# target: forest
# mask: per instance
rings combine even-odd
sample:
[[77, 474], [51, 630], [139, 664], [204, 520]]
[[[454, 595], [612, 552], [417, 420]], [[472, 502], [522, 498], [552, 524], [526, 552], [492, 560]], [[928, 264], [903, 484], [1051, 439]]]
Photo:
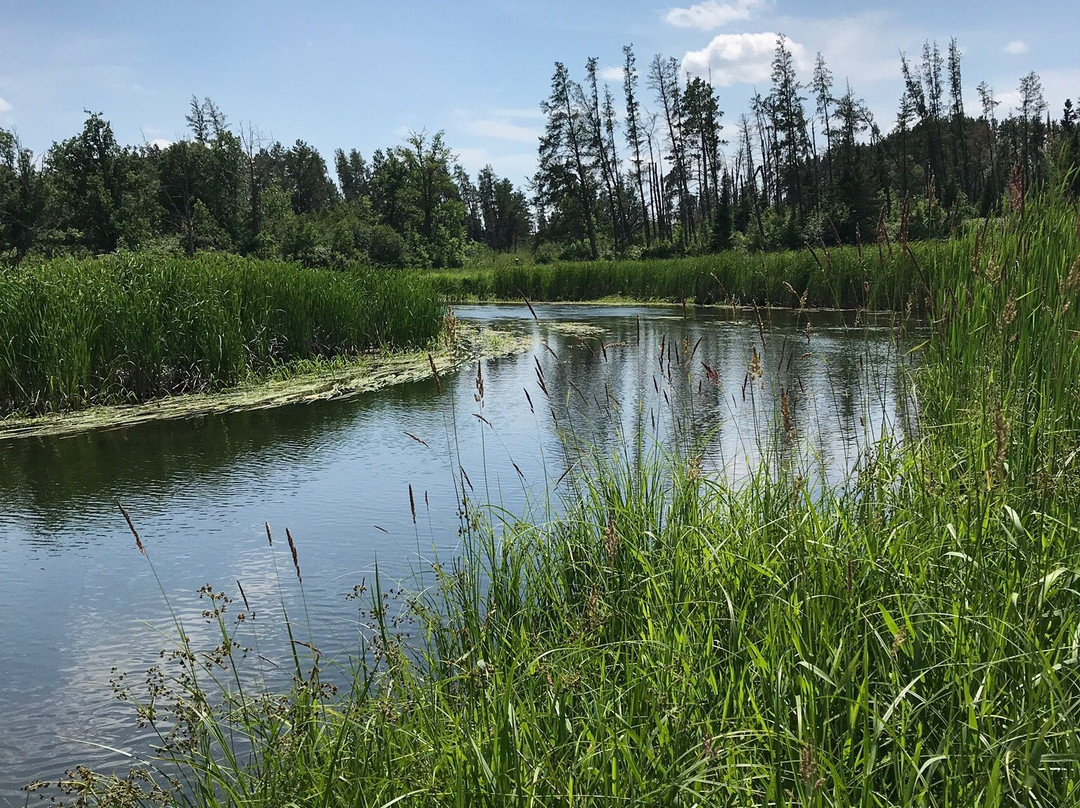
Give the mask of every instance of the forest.
[[965, 108], [960, 45], [926, 42], [918, 60], [902, 54], [898, 68], [901, 90], [895, 121], [877, 121], [848, 81], [842, 87], [819, 52], [811, 75], [800, 76], [786, 38], [777, 38], [769, 89], [750, 98], [748, 109], [733, 120], [722, 111], [714, 85], [683, 73], [678, 60], [657, 55], [640, 71], [632, 46], [623, 47], [622, 85], [613, 89], [600, 79], [599, 59], [589, 58], [580, 83], [562, 62], [556, 62], [549, 96], [539, 103], [546, 122], [538, 143], [537, 171], [523, 190], [487, 166], [473, 178], [460, 166], [443, 132], [413, 131], [403, 143], [365, 155], [354, 149], [336, 148], [330, 163], [307, 142], [268, 142], [254, 125], [234, 126], [211, 99], [191, 98], [187, 137], [167, 145], [120, 145], [105, 115], [89, 111], [82, 131], [38, 155], [22, 147], [15, 131], [0, 130], [0, 255], [11, 265], [31, 257], [84, 256], [155, 247], [189, 255], [208, 249], [333, 269], [354, 265], [454, 268], [490, 251], [534, 256], [537, 261], [656, 258], [737, 250], [758, 251], [903, 239], [943, 238], [1043, 184], [1065, 185], [1073, 196], [1080, 192], [1080, 127], [1071, 98], [1054, 115], [1034, 71], [1019, 79], [1019, 107], [1003, 113], [992, 86], [978, 83], [979, 109]]

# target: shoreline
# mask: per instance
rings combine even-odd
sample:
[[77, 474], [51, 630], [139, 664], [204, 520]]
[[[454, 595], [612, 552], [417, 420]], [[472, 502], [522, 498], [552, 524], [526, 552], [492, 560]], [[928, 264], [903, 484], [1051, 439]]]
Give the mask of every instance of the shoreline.
[[393, 386], [432, 378], [432, 361], [439, 375], [453, 372], [469, 361], [512, 355], [528, 349], [534, 343], [530, 336], [497, 329], [459, 325], [458, 337], [453, 347], [443, 346], [433, 351], [414, 351], [357, 357], [344, 364], [331, 364], [284, 379], [255, 379], [218, 392], [183, 394], [136, 404], [102, 405], [74, 411], [26, 417], [18, 416], [0, 420], [0, 441], [40, 437], [65, 437], [90, 431], [120, 429], [155, 421], [191, 418], [322, 401], [341, 400]]

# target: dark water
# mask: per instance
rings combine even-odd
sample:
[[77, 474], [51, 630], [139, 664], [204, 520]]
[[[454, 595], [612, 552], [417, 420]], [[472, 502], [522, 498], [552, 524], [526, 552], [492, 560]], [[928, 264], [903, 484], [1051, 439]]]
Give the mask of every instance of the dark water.
[[[208, 581], [235, 597], [239, 580], [256, 615], [280, 615], [283, 602], [302, 633], [329, 655], [344, 658], [359, 648], [357, 605], [344, 596], [378, 569], [388, 582], [412, 583], [433, 557], [450, 558], [459, 550], [457, 468], [463, 467], [475, 489], [473, 499], [542, 516], [559, 506], [552, 486], [583, 446], [624, 450], [635, 427], [644, 426], [656, 447], [671, 447], [677, 435], [707, 435], [706, 468], [734, 480], [761, 461], [762, 446], [840, 481], [864, 449], [883, 435], [906, 429], [908, 361], [889, 318], [859, 324], [852, 313], [755, 314], [624, 307], [536, 306], [539, 324], [525, 307], [459, 308], [458, 317], [496, 322], [534, 334], [538, 346], [526, 354], [482, 362], [483, 398], [477, 402], [476, 364], [449, 378], [397, 387], [350, 400], [161, 423], [63, 438], [0, 442], [0, 804], [24, 804], [20, 787], [34, 778], [54, 779], [76, 762], [111, 770], [130, 763], [121, 753], [146, 756], [153, 736], [135, 727], [131, 706], [113, 700], [108, 682], [113, 667], [139, 677], [176, 634], [166, 599], [195, 644], [214, 645], [213, 629], [202, 621], [198, 589]], [[268, 627], [259, 650], [269, 658], [286, 659], [281, 633]], [[116, 502], [126, 506], [148, 549], [149, 561], [137, 551]], [[300, 591], [284, 539], [288, 527], [296, 541], [304, 581]], [[578, 337], [560, 325], [587, 321], [603, 331]], [[776, 430], [783, 388], [794, 428]], [[282, 687], [290, 672], [267, 665], [267, 685]], [[746, 379], [757, 351], [762, 378]], [[411, 483], [419, 514], [414, 526], [408, 498]], [[264, 522], [273, 529], [275, 547], [269, 549]]]

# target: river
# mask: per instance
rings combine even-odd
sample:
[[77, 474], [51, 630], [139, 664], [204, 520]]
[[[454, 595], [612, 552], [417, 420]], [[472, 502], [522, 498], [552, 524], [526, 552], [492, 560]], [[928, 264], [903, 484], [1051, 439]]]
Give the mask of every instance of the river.
[[[853, 312], [769, 312], [591, 305], [535, 305], [461, 307], [457, 317], [530, 333], [535, 346], [527, 353], [475, 363], [444, 379], [404, 385], [345, 400], [163, 422], [64, 437], [0, 441], [0, 804], [24, 805], [23, 785], [36, 778], [53, 780], [77, 762], [108, 770], [126, 765], [126, 754], [147, 757], [153, 735], [135, 726], [132, 707], [113, 699], [109, 684], [114, 668], [135, 680], [172, 644], [174, 613], [195, 641], [212, 638], [197, 592], [206, 582], [238, 598], [238, 581], [258, 619], [269, 620], [285, 605], [307, 635], [328, 657], [344, 660], [359, 648], [357, 604], [345, 595], [378, 571], [389, 586], [416, 586], [433, 558], [450, 559], [459, 549], [458, 491], [464, 469], [473, 503], [488, 502], [504, 513], [546, 517], [558, 510], [562, 473], [586, 451], [633, 452], [635, 429], [644, 428], [646, 452], [669, 451], [677, 441], [703, 440], [706, 472], [736, 481], [768, 455], [839, 484], [865, 449], [883, 436], [911, 430], [910, 359], [888, 315], [861, 322]], [[267, 629], [260, 652], [268, 658], [286, 658], [281, 634]], [[297, 582], [285, 538], [286, 527], [295, 539], [304, 584]], [[148, 552], [141, 555], [116, 503], [127, 508]], [[267, 686], [288, 686], [289, 670], [285, 664]]]

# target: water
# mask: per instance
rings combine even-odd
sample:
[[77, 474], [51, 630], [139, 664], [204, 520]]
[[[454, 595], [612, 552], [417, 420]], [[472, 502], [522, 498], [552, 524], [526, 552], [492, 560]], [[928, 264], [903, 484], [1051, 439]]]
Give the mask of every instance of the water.
[[[584, 447], [625, 452], [635, 426], [645, 426], [649, 446], [670, 447], [682, 435], [710, 436], [704, 460], [707, 471], [734, 480], [761, 461], [763, 446], [773, 446], [772, 457], [823, 471], [827, 479], [840, 482], [864, 449], [881, 436], [908, 428], [907, 358], [887, 317], [861, 325], [852, 313], [755, 314], [654, 307], [535, 306], [539, 322], [520, 306], [465, 307], [457, 315], [529, 332], [538, 342], [529, 353], [482, 362], [483, 397], [477, 402], [476, 363], [451, 377], [389, 389], [349, 400], [167, 422], [61, 438], [0, 442], [0, 804], [23, 805], [22, 785], [35, 778], [54, 779], [77, 762], [108, 770], [127, 766], [126, 754], [146, 756], [154, 735], [135, 726], [132, 707], [112, 699], [109, 682], [114, 667], [137, 681], [175, 634], [167, 602], [198, 646], [216, 643], [196, 591], [207, 582], [235, 597], [239, 583], [263, 625], [261, 653], [284, 661], [286, 643], [269, 622], [284, 606], [324, 653], [342, 660], [359, 649], [357, 604], [344, 596], [378, 570], [388, 583], [410, 584], [433, 558], [450, 559], [459, 549], [457, 480], [462, 467], [475, 490], [469, 495], [517, 514], [527, 509], [544, 516], [559, 504], [547, 493]], [[152, 565], [138, 551], [116, 503], [124, 503], [143, 539]], [[284, 540], [287, 527], [296, 540], [303, 581], [302, 595]], [[793, 428], [777, 429], [783, 387]], [[288, 665], [269, 675], [269, 685], [288, 683]], [[756, 351], [763, 376], [747, 379]], [[419, 513], [414, 526], [409, 501], [410, 484]], [[585, 335], [573, 328], [584, 321], [599, 331]], [[271, 551], [264, 522], [276, 538]]]

